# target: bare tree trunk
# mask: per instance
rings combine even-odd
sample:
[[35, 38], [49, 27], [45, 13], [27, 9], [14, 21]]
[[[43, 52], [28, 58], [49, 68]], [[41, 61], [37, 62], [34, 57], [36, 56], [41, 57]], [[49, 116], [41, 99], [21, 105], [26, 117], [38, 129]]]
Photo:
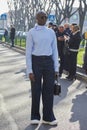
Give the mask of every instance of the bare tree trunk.
[[[79, 22], [81, 33], [82, 33], [84, 23], [85, 17], [87, 10], [87, 6], [86, 1], [82, 0], [79, 0], [80, 4], [79, 9]], [[83, 7], [82, 3], [83, 5], [84, 3], [84, 9]]]

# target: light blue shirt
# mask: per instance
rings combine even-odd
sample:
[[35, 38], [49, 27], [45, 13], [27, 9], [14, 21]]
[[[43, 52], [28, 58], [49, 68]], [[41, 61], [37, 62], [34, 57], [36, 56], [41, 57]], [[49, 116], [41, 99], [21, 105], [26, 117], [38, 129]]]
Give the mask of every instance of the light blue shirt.
[[26, 59], [27, 71], [28, 75], [29, 73], [33, 73], [32, 66], [32, 55], [39, 56], [44, 56], [42, 55], [48, 56], [52, 55], [53, 60], [54, 62], [54, 66], [55, 72], [58, 72], [59, 68], [58, 56], [57, 43], [55, 32], [51, 29], [46, 27], [47, 26], [42, 26], [36, 25], [34, 28], [30, 29], [28, 33], [27, 33], [26, 48]]

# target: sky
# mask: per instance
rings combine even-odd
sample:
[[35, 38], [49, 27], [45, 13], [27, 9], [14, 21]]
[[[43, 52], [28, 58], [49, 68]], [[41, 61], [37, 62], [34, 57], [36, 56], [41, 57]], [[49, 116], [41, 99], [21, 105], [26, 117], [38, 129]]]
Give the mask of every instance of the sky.
[[0, 0], [0, 15], [6, 12], [8, 12], [8, 9], [7, 0]]
[[[0, 0], [0, 15], [6, 12], [8, 12], [8, 9], [7, 0]], [[77, 3], [77, 0], [75, 1], [75, 5], [79, 5]]]

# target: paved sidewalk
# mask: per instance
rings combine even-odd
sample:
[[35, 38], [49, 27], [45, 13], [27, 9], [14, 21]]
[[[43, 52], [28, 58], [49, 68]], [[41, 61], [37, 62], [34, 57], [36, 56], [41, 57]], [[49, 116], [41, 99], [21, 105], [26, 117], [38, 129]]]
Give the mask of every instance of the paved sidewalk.
[[[59, 82], [61, 83], [62, 88], [62, 92], [60, 98], [59, 96], [55, 96], [54, 99], [54, 112], [58, 121], [58, 126], [52, 127], [48, 125], [44, 125], [40, 123], [38, 126], [36, 126], [30, 125], [30, 116], [31, 96], [31, 92], [30, 83], [26, 75], [25, 55], [19, 54], [21, 53], [16, 52], [10, 48], [5, 47], [0, 44], [0, 130], [87, 130], [87, 90], [86, 88], [87, 84], [81, 80], [78, 80], [78, 79], [73, 82], [69, 81], [66, 79], [65, 78], [66, 75], [64, 74], [60, 80], [59, 78]], [[40, 108], [40, 113], [42, 113], [42, 102]]]

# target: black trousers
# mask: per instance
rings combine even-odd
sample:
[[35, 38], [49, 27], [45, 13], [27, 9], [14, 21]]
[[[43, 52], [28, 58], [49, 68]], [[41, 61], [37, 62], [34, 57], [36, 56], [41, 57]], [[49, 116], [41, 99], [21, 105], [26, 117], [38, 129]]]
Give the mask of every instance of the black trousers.
[[58, 49], [60, 61], [59, 72], [59, 74], [62, 74], [63, 73], [64, 65], [64, 43], [59, 43], [58, 45]]
[[63, 73], [64, 65], [64, 56], [63, 52], [61, 52], [60, 59], [60, 65], [59, 70], [59, 74], [62, 74]]
[[70, 51], [69, 56], [69, 74], [72, 78], [73, 77], [76, 75], [77, 61], [77, 53], [79, 52], [74, 52]]
[[31, 82], [32, 99], [31, 115], [31, 119], [39, 119], [41, 118], [40, 111], [40, 97], [42, 93], [42, 97], [43, 111], [43, 120], [48, 121], [52, 121], [56, 118], [55, 117], [53, 113], [53, 89], [55, 77], [54, 74], [54, 66], [53, 61], [51, 56], [32, 56], [32, 64], [33, 70], [35, 77], [35, 82]]
[[14, 38], [11, 38], [11, 43], [12, 45], [10, 46], [14, 47]]

